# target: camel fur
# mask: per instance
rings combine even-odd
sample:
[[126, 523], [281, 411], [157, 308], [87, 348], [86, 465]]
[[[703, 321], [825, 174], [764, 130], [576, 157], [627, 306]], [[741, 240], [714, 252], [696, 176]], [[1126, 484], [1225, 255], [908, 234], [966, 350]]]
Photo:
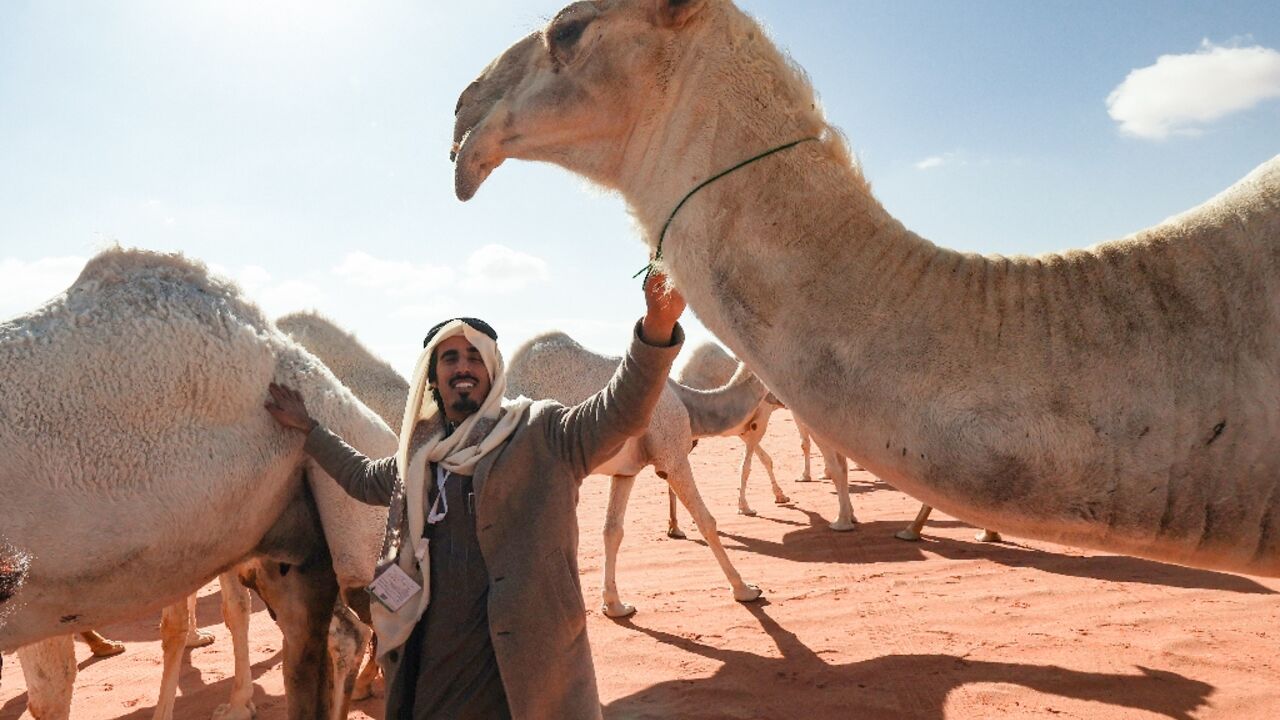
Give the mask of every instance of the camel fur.
[[1280, 576], [1280, 158], [1271, 158], [1207, 203], [1132, 235], [1079, 250], [1032, 257], [981, 256], [945, 249], [908, 230], [877, 201], [838, 132], [828, 125], [810, 84], [753, 19], [728, 0], [603, 0], [574, 3], [497, 58], [459, 97], [455, 125], [455, 193], [465, 201], [505, 158], [553, 162], [623, 195], [652, 254], [672, 210], [701, 181], [774, 147], [804, 141], [731, 172], [693, 195], [669, 224], [659, 262], [702, 321], [822, 438], [889, 484], [968, 523], [1036, 539], [1199, 567], [1267, 576]]
[[[395, 435], [320, 363], [277, 330], [232, 284], [211, 276], [202, 265], [178, 256], [115, 248], [93, 257], [69, 289], [31, 313], [0, 323], [0, 485], [4, 522], [0, 544], [30, 560], [14, 592], [0, 604], [0, 651], [32, 645], [19, 655], [42, 657], [42, 668], [75, 661], [68, 635], [178, 604], [209, 579], [256, 555], [280, 563], [308, 563], [292, 574], [298, 610], [284, 623], [289, 718], [329, 717], [332, 679], [323, 650], [338, 586], [361, 586], [370, 581], [387, 512], [354, 501], [302, 453], [302, 436], [282, 430], [262, 408], [269, 381], [288, 384], [306, 391], [314, 415], [368, 454], [389, 454], [395, 448]], [[293, 553], [285, 520], [299, 511], [321, 531], [317, 553]], [[186, 636], [185, 612], [167, 612], [166, 653]], [[69, 697], [52, 699], [53, 708], [69, 706]]]
[[[592, 473], [611, 475], [610, 495], [603, 535], [605, 552], [602, 612], [609, 617], [627, 617], [635, 612], [634, 606], [621, 602], [616, 583], [617, 556], [623, 536], [625, 511], [636, 474], [651, 464], [685, 506], [732, 587], [734, 598], [743, 603], [761, 597], [760, 589], [743, 581], [728, 557], [716, 532], [716, 521], [705, 505], [695, 484], [688, 457], [693, 444], [689, 411], [669, 383], [651, 416], [647, 431], [641, 436], [629, 439], [616, 454]], [[577, 404], [607, 386], [621, 359], [602, 356], [587, 350], [563, 333], [549, 332], [527, 341], [512, 356], [507, 369], [508, 395], [512, 397], [524, 396], [534, 399], [550, 398], [566, 405]]]

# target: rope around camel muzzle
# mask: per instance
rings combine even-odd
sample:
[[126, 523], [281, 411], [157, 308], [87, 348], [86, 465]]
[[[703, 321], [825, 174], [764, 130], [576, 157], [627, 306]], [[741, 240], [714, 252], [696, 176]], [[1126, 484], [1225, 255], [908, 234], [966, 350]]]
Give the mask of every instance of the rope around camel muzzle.
[[662, 259], [662, 252], [665, 236], [676, 215], [683, 206], [692, 196], [705, 187], [731, 173], [755, 162], [776, 153], [786, 150], [808, 141], [819, 141], [819, 137], [813, 136], [792, 141], [765, 151], [738, 163], [714, 175], [698, 184], [685, 195], [677, 204], [668, 217], [661, 230], [655, 253], [648, 264], [633, 275], [633, 279], [644, 273], [643, 284], [655, 270], [656, 264]]

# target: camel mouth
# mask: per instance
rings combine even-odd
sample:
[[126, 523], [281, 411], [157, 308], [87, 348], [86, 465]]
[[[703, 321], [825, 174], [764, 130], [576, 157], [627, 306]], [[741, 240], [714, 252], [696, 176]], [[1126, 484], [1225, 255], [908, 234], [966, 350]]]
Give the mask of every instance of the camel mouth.
[[455, 165], [455, 195], [461, 201], [465, 202], [471, 199], [494, 169], [502, 162], [501, 157], [495, 161], [485, 161], [476, 146], [474, 131], [468, 131], [460, 142], [455, 142], [450, 155]]

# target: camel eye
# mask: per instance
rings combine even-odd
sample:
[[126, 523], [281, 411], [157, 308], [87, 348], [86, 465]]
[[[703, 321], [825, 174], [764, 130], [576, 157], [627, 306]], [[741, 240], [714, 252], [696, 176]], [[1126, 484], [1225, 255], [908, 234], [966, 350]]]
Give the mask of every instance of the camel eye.
[[586, 22], [577, 21], [565, 23], [553, 29], [552, 34], [552, 41], [555, 46], [562, 49], [566, 49], [570, 47], [578, 41], [582, 35], [586, 25]]

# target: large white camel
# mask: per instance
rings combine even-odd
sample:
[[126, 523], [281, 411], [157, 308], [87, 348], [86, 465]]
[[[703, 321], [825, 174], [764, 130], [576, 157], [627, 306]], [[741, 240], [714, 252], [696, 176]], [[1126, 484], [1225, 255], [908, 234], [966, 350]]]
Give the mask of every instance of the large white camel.
[[501, 55], [461, 95], [456, 110], [456, 193], [465, 201], [507, 157], [554, 162], [622, 194], [647, 243], [703, 322], [785, 402], [838, 450], [904, 492], [967, 522], [1027, 537], [1207, 568], [1270, 576], [1280, 575], [1280, 157], [1271, 159], [1210, 201], [1140, 233], [1080, 250], [1034, 257], [981, 256], [944, 249], [907, 230], [877, 202], [838, 133], [830, 129], [804, 76], [770, 41], [759, 25], [728, 0], [603, 0], [574, 3]]
[[[635, 607], [620, 600], [616, 580], [616, 560], [623, 536], [625, 512], [636, 474], [651, 464], [683, 503], [731, 585], [735, 599], [745, 603], [761, 597], [760, 588], [745, 583], [727, 556], [716, 530], [716, 522], [697, 490], [688, 457], [694, 443], [691, 417], [698, 417], [700, 422], [712, 422], [708, 417], [723, 411], [711, 393], [703, 393], [708, 405], [718, 409], [701, 414], [689, 412], [677, 390], [689, 395], [698, 392], [669, 382], [652, 414], [646, 433], [629, 440], [616, 454], [592, 473], [611, 475], [610, 495], [603, 534], [605, 552], [602, 612], [609, 617], [625, 617], [635, 613]], [[567, 405], [577, 404], [607, 385], [615, 371], [620, 359], [601, 356], [587, 350], [562, 332], [549, 332], [527, 341], [513, 354], [508, 367], [508, 395], [539, 399], [550, 398]], [[749, 413], [766, 390], [756, 381], [759, 395], [753, 400], [738, 403], [742, 414]], [[740, 423], [740, 418], [729, 417], [725, 422]], [[671, 531], [683, 536], [673, 524]]]
[[[716, 343], [708, 342], [696, 347], [677, 376], [678, 382], [697, 388], [714, 387], [722, 383], [738, 369], [739, 363]], [[773, 474], [772, 460], [759, 444], [774, 410], [784, 406], [770, 393], [761, 403], [751, 420], [740, 429], [740, 436], [746, 446], [740, 490], [740, 508], [745, 502], [745, 489], [750, 470], [750, 459], [753, 451], [758, 454], [769, 475], [776, 497], [780, 496], [781, 491]], [[829, 526], [836, 530], [850, 530], [855, 527], [848, 489], [848, 462], [844, 456], [818, 443], [824, 464], [823, 477], [831, 480], [836, 488], [839, 506], [839, 518]], [[797, 482], [811, 482], [810, 454], [812, 443], [811, 432], [801, 419], [792, 415], [801, 438], [801, 449], [804, 460], [804, 470]], [[894, 534], [899, 540], [916, 541], [921, 540], [921, 531], [933, 508], [927, 505], [923, 505], [910, 525]], [[978, 532], [977, 539], [983, 542], [1000, 542], [1003, 538], [996, 532], [988, 529]]]
[[[278, 330], [229, 283], [210, 276], [203, 266], [178, 256], [114, 249], [94, 257], [67, 291], [31, 313], [0, 323], [0, 510], [0, 587], [0, 650], [18, 649], [28, 677], [29, 705], [36, 718], [65, 718], [69, 689], [45, 681], [74, 677], [75, 661], [70, 633], [141, 615], [170, 604], [163, 641], [166, 656], [186, 638], [185, 597], [212, 577], [253, 556], [270, 558], [281, 600], [274, 609], [284, 632], [285, 680], [290, 718], [328, 717], [334, 700], [326, 643], [338, 587], [359, 587], [370, 581], [386, 513], [354, 501], [302, 453], [302, 438], [279, 428], [262, 407], [271, 380], [302, 388], [314, 405], [314, 414], [368, 454], [389, 454], [395, 448], [395, 435], [320, 363]], [[324, 528], [318, 547], [307, 546], [305, 528]]]

